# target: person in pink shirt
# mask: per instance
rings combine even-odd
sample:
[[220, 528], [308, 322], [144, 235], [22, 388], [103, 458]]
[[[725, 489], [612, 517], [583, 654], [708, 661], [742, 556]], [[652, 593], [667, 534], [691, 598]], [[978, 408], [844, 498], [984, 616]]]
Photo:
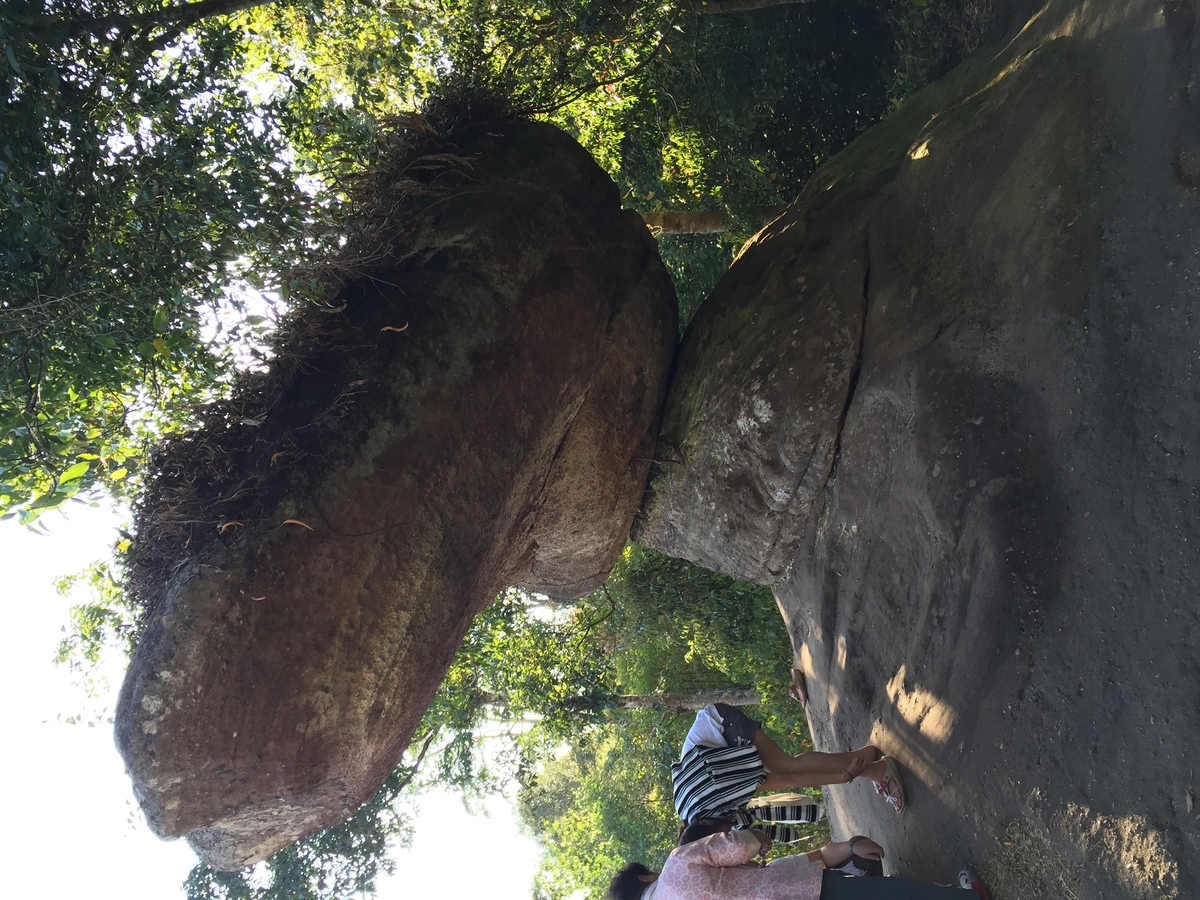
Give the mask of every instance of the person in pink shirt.
[[638, 863], [630, 864], [613, 879], [607, 900], [819, 900], [824, 897], [862, 897], [913, 900], [958, 900], [964, 896], [961, 889], [913, 882], [902, 879], [855, 877], [829, 871], [843, 866], [852, 856], [867, 860], [883, 860], [884, 850], [866, 836], [833, 843], [808, 853], [780, 858], [763, 865], [755, 861], [772, 846], [768, 836], [756, 830], [732, 830], [713, 821], [713, 826], [721, 830], [675, 848], [658, 874]]

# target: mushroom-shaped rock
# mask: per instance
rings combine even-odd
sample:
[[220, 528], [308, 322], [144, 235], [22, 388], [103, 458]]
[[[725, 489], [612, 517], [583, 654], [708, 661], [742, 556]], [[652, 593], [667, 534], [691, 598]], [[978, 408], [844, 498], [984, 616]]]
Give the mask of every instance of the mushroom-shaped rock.
[[473, 616], [507, 586], [518, 584], [559, 597], [580, 596], [603, 580], [620, 550], [642, 496], [677, 329], [673, 290], [642, 221], [621, 209], [616, 186], [569, 136], [546, 125], [506, 122], [458, 128], [449, 149], [407, 167], [425, 179], [406, 209], [416, 212], [402, 246], [376, 241], [377, 257], [340, 266], [334, 304], [291, 322], [264, 388], [253, 380], [241, 393], [259, 404], [251, 416], [216, 407], [214, 431], [183, 436], [162, 453], [139, 516], [139, 564], [152, 612], [121, 691], [115, 732], [144, 812], [158, 835], [186, 838], [216, 868], [239, 868], [353, 812], [396, 766]]

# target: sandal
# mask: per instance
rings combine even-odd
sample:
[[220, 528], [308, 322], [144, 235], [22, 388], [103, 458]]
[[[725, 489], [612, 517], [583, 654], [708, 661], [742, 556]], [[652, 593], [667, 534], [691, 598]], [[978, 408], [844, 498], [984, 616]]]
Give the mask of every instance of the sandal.
[[906, 804], [906, 797], [899, 771], [899, 767], [894, 758], [890, 757], [883, 757], [886, 767], [885, 777], [875, 784], [876, 792], [898, 813], [904, 812]]

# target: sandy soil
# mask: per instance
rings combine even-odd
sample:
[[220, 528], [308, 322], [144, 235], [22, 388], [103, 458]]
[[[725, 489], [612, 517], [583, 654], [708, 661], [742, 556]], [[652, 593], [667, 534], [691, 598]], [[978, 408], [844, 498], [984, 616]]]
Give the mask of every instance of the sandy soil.
[[[833, 686], [810, 674], [810, 719], [818, 748], [845, 749], [869, 739], [903, 762], [909, 808], [896, 816], [864, 781], [825, 791], [835, 836], [868, 833], [886, 846], [889, 872], [943, 883], [953, 882], [962, 864], [981, 868], [995, 900], [1035, 900], [1039, 898], [1182, 898], [1198, 896], [1194, 865], [1200, 825], [1193, 807], [1195, 792], [1183, 718], [1173, 715], [1174, 708], [1196, 708], [1196, 677], [1180, 683], [1173, 651], [1187, 651], [1200, 630], [1196, 615], [1139, 615], [1130, 604], [1105, 603], [1090, 611], [1062, 610], [1025, 629], [989, 672], [966, 692], [971, 709], [951, 709], [905, 671], [883, 684], [849, 660]], [[875, 639], [890, 642], [900, 636], [890, 630]]]

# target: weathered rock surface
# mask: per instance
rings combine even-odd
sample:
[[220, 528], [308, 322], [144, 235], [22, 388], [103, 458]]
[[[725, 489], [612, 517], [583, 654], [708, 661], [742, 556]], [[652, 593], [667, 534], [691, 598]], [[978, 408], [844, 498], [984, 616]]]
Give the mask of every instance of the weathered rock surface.
[[291, 490], [264, 521], [224, 524], [217, 543], [186, 550], [162, 595], [124, 683], [117, 718], [117, 741], [150, 824], [164, 838], [185, 835], [202, 857], [220, 869], [244, 866], [321, 827], [341, 821], [369, 797], [396, 764], [474, 614], [512, 583], [566, 598], [581, 595], [603, 580], [619, 552], [642, 495], [676, 333], [674, 294], [649, 234], [635, 214], [621, 212], [617, 188], [573, 140], [547, 125], [507, 124], [480, 128], [461, 138], [456, 153], [472, 160], [470, 179], [436, 198], [409, 261], [352, 281], [343, 291], [335, 348], [305, 360], [287, 391], [258, 428], [269, 460], [231, 461], [230, 465], [288, 467], [288, 449], [304, 441], [311, 410], [353, 410], [324, 471], [297, 473]]
[[[669, 553], [774, 586], [812, 692], [810, 715], [819, 747], [840, 749], [874, 740], [908, 767], [910, 810], [898, 819], [863, 785], [829, 790], [836, 833], [871, 833], [887, 848], [889, 866], [944, 883], [962, 861], [990, 861], [995, 876], [1039, 878], [1056, 862], [1084, 897], [1200, 897], [1200, 828], [1189, 749], [1200, 730], [1200, 614], [1193, 581], [1199, 569], [1200, 325], [1200, 74], [1196, 3], [1050, 1], [1015, 19], [1006, 42], [976, 56], [820, 170], [791, 209], [749, 244], [691, 326], [668, 400], [657, 475], [638, 538]], [[1001, 841], [1007, 828], [1040, 836], [1051, 859], [1027, 859]], [[1047, 884], [1009, 896], [1068, 896]]]

